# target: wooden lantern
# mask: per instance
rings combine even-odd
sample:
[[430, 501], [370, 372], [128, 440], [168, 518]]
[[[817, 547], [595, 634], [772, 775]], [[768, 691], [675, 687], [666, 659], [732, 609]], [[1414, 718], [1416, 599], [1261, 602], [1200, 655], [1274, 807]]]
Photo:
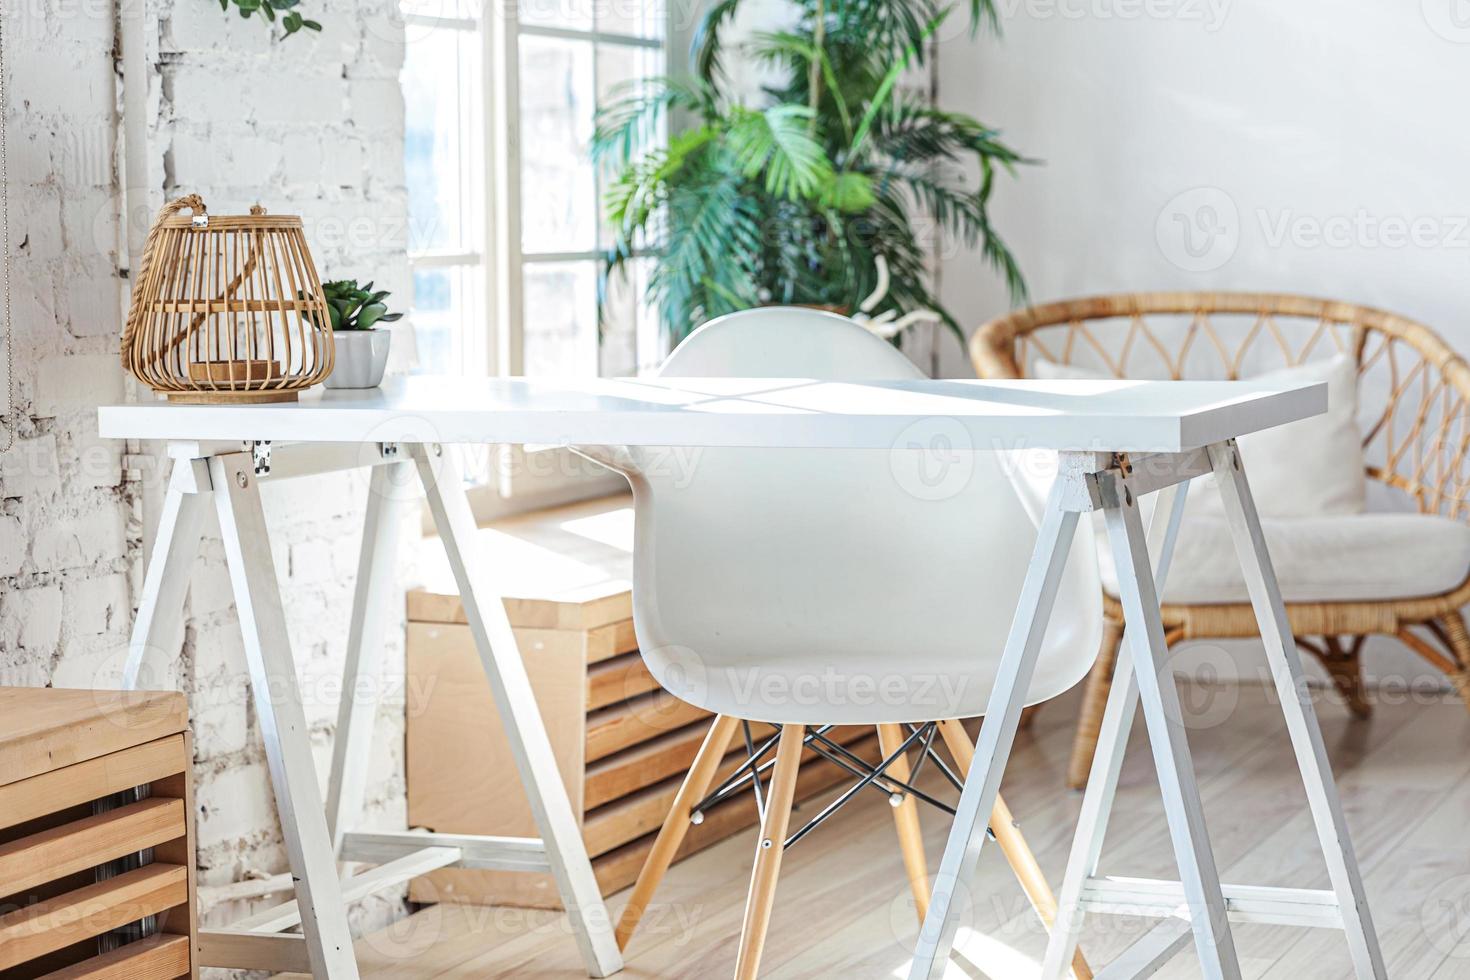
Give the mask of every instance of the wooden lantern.
[[199, 195], [188, 195], [166, 204], [150, 229], [121, 342], [122, 365], [141, 381], [174, 401], [202, 403], [294, 402], [300, 391], [322, 381], [332, 371], [334, 347], [325, 298], [298, 216], [269, 216], [257, 204], [248, 216], [211, 216]]

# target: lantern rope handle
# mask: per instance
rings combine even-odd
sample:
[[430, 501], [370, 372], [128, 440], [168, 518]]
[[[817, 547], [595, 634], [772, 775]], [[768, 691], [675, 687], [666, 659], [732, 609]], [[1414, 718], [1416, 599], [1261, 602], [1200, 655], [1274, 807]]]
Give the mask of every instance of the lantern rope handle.
[[142, 290], [147, 282], [150, 269], [153, 263], [158, 240], [165, 220], [180, 211], [187, 209], [196, 214], [206, 214], [207, 210], [203, 200], [198, 194], [189, 194], [166, 203], [159, 211], [146, 238], [128, 315], [121, 338], [120, 353], [124, 368], [136, 374], [132, 356], [133, 340], [137, 324], [142, 312]]
[[[148, 272], [154, 259], [158, 238], [166, 219], [186, 208], [196, 215], [207, 214], [207, 208], [199, 194], [189, 194], [169, 202], [160, 209], [146, 239], [140, 266], [138, 289], [147, 281]], [[224, 288], [217, 300], [227, 300], [232, 298], [247, 278], [253, 274], [259, 259], [260, 244], [256, 233], [249, 238], [249, 249], [241, 269]], [[136, 293], [123, 334], [121, 348], [123, 366], [133, 372], [133, 366], [129, 359], [137, 320], [141, 317], [141, 295]], [[208, 308], [194, 314], [187, 329], [172, 337], [165, 350], [156, 356], [168, 356], [191, 337], [208, 316]], [[258, 203], [250, 207], [250, 214], [257, 217], [266, 214], [266, 209]]]

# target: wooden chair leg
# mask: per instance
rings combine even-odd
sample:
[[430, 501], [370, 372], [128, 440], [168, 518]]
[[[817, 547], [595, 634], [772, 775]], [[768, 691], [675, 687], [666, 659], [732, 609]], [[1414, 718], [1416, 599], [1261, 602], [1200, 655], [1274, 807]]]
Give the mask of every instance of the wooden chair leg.
[[1470, 633], [1462, 616], [1458, 611], [1452, 611], [1439, 617], [1439, 622], [1456, 659], [1457, 670], [1448, 675], [1465, 705], [1470, 710]]
[[[990, 827], [1015, 876], [1044, 926], [1051, 930], [1056, 918], [1057, 904], [1051, 888], [1003, 798], [998, 794], [990, 818]], [[959, 720], [939, 721], [940, 733], [961, 772], [967, 774], [973, 761], [974, 743]], [[1074, 980], [1092, 980], [1093, 974], [1080, 948], [1074, 955], [1072, 969]]]
[[1344, 645], [1338, 636], [1323, 636], [1324, 655], [1319, 658], [1352, 714], [1359, 719], [1368, 719], [1372, 712], [1372, 704], [1367, 695], [1362, 674], [1361, 650], [1366, 638], [1362, 636], [1355, 637], [1349, 644]]
[[753, 980], [757, 976], [770, 920], [803, 746], [805, 730], [804, 725], [792, 724], [782, 727], [765, 809], [765, 819], [762, 826], [746, 905], [735, 974], [736, 980]]
[[640, 921], [652, 896], [672, 862], [688, 831], [692, 808], [706, 795], [739, 725], [739, 720], [729, 716], [718, 716], [711, 725], [704, 741], [671, 807], [667, 817], [639, 874], [628, 902], [622, 912], [614, 934], [619, 950], [624, 949]]
[[[893, 811], [906, 872], [914, 898], [918, 918], [921, 924], [927, 914], [929, 899], [929, 889], [927, 867], [916, 798], [906, 793], [903, 800]], [[898, 724], [878, 724], [877, 729], [881, 752], [885, 759], [898, 751], [905, 738]], [[895, 760], [887, 769], [895, 779], [906, 782], [910, 779], [911, 769], [906, 755]]]
[[1105, 708], [1109, 694], [1123, 632], [1123, 622], [1105, 616], [1103, 633], [1099, 654], [1088, 676], [1067, 773], [1067, 786], [1077, 790], [1083, 789], [1087, 782], [1096, 748]]

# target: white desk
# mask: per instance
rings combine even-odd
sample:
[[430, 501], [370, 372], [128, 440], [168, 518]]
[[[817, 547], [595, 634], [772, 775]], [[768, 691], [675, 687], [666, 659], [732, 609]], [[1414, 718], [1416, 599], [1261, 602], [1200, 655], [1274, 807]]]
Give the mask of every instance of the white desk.
[[[498, 595], [486, 586], [469, 549], [475, 527], [450, 443], [925, 449], [926, 434], [941, 426], [949, 451], [1037, 448], [1058, 451], [1061, 461], [914, 962], [912, 977], [941, 977], [955, 930], [954, 901], [972, 879], [1041, 639], [1078, 516], [1097, 509], [1106, 513], [1130, 629], [1066, 878], [1046, 970], [1058, 978], [1071, 959], [1083, 911], [1121, 907], [1139, 892], [1151, 895], [1164, 920], [1107, 973], [1146, 976], [1193, 936], [1206, 978], [1239, 977], [1229, 919], [1337, 925], [1346, 931], [1359, 977], [1382, 977], [1383, 968], [1325, 752], [1233, 439], [1240, 435], [1323, 412], [1326, 386], [1281, 389], [1247, 383], [964, 381], [837, 383], [806, 380], [696, 379], [603, 381], [492, 380], [416, 377], [369, 392], [331, 392], [290, 405], [192, 406], [153, 403], [100, 409], [103, 437], [165, 439], [176, 462], [130, 648], [130, 682], [166, 618], [178, 615], [207, 497], [216, 503], [298, 901], [204, 936], [207, 964], [310, 970], [315, 977], [356, 977], [343, 902], [440, 866], [552, 871], [558, 881], [590, 974], [615, 973], [621, 961]], [[394, 517], [417, 495], [406, 490], [416, 469], [447, 550], [542, 836], [531, 840], [351, 832], [362, 801], [372, 706], [343, 698], [325, 815], [315, 775], [257, 484], [355, 466], [374, 467], [342, 690], [375, 673], [391, 577]], [[1174, 498], [1167, 533], [1152, 536], [1164, 573], [1188, 479], [1215, 472], [1234, 531], [1333, 884], [1333, 891], [1221, 888], [1209, 845], [1162, 635], [1156, 586], [1136, 502], [1159, 490]], [[1147, 721], [1182, 881], [1120, 883], [1094, 876], [1129, 724], [1140, 703]], [[381, 863], [370, 871], [339, 882], [336, 859]], [[304, 936], [284, 933], [299, 921]]]

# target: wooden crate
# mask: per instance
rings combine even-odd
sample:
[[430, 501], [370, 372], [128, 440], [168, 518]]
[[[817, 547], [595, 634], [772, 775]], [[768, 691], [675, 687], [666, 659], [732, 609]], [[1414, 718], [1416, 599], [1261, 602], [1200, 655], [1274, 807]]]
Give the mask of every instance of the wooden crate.
[[[629, 584], [632, 538], [631, 502], [620, 495], [502, 521], [482, 530], [479, 544], [500, 585], [563, 778], [604, 896], [632, 884], [711, 721], [710, 715], [665, 693], [647, 671], [636, 649]], [[440, 832], [536, 837], [537, 833], [459, 602], [446, 568], [429, 570], [429, 587], [408, 594], [407, 761], [409, 825]], [[409, 897], [420, 902], [450, 901], [546, 908], [559, 908], [557, 891], [548, 875], [445, 869], [414, 881]], [[746, 792], [712, 810], [687, 836], [681, 858], [757, 822], [753, 798]], [[810, 797], [844, 778], [843, 771], [821, 761], [802, 767], [797, 799]], [[872, 728], [836, 729], [832, 734], [865, 758], [876, 759], [878, 751]], [[738, 766], [744, 748], [727, 756], [720, 779]], [[758, 725], [757, 738], [771, 730]]]
[[[0, 977], [54, 980], [165, 980], [197, 976], [191, 745], [184, 696], [176, 693], [0, 688], [0, 913]], [[141, 938], [137, 926], [146, 919], [154, 924], [151, 934]], [[116, 797], [141, 789], [135, 803]], [[140, 866], [139, 855], [152, 853]]]

